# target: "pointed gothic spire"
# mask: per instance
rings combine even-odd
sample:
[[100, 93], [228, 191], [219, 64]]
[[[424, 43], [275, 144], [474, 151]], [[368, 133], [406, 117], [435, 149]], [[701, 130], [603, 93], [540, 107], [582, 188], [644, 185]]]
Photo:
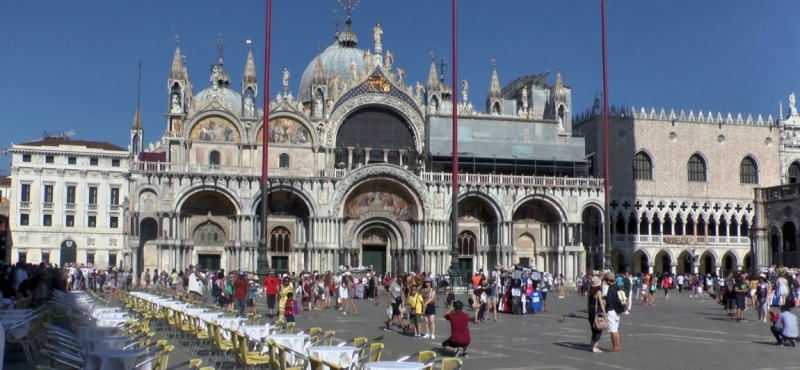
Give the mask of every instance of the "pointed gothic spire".
[[184, 66], [182, 62], [182, 56], [180, 50], [180, 42], [178, 36], [176, 36], [176, 47], [174, 55], [170, 74], [169, 79], [186, 79], [186, 71]]
[[561, 73], [560, 72], [560, 65], [557, 69], [556, 82], [554, 88], [554, 90], [555, 98], [559, 100], [565, 100], [566, 96], [564, 87]]
[[[250, 47], [247, 58], [244, 75], [243, 80], [243, 84], [254, 83], [258, 83], [258, 80], [256, 76], [256, 72], [254, 63], [254, 59], [252, 51], [252, 47]], [[250, 39], [247, 43], [249, 44]]]
[[498, 98], [502, 97], [502, 93], [500, 84], [496, 68], [496, 63], [494, 59], [492, 59], [493, 69], [490, 88], [489, 92], [489, 96], [493, 98]]
[[137, 106], [131, 129], [135, 131], [142, 130], [142, 124], [140, 111], [140, 107], [138, 106]]
[[318, 55], [316, 59], [316, 65], [314, 75], [314, 83], [316, 84], [320, 84], [324, 85], [326, 82], [325, 78], [323, 65], [321, 59], [321, 52], [319, 46], [318, 47]]
[[439, 86], [439, 80], [436, 68], [436, 63], [432, 52], [431, 55], [431, 64], [430, 69], [427, 86], [427, 90], [437, 90]]

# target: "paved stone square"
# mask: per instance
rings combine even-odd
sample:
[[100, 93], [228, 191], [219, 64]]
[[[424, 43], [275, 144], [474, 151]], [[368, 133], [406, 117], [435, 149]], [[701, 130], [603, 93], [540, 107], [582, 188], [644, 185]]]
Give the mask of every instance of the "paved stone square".
[[[756, 313], [752, 309], [745, 312], [750, 322], [738, 323], [727, 316], [724, 310], [712, 299], [688, 299], [688, 293], [672, 293], [669, 300], [663, 300], [663, 293], [658, 297], [654, 306], [633, 305], [631, 314], [623, 316], [620, 328], [623, 352], [618, 354], [607, 353], [595, 354], [588, 351], [589, 325], [586, 316], [586, 298], [573, 293], [560, 300], [552, 293], [548, 298], [549, 312], [525, 316], [500, 314], [498, 323], [491, 321], [471, 327], [472, 343], [468, 351], [470, 356], [464, 360], [466, 369], [559, 369], [563, 370], [592, 368], [597, 369], [800, 369], [797, 363], [800, 348], [782, 347], [775, 346], [767, 324], [756, 322]], [[386, 344], [383, 360], [391, 360], [423, 350], [438, 349], [449, 333], [449, 325], [442, 317], [444, 307], [437, 307], [437, 339], [413, 339], [396, 332], [385, 332], [379, 329], [385, 319], [385, 298], [378, 301], [355, 300], [360, 310], [358, 315], [344, 315], [331, 309], [304, 313], [296, 318], [299, 330], [319, 326], [326, 330], [335, 330], [337, 341], [364, 336], [372, 339], [381, 336]], [[604, 332], [600, 348], [610, 348], [610, 337]], [[466, 302], [466, 296], [458, 298]]]

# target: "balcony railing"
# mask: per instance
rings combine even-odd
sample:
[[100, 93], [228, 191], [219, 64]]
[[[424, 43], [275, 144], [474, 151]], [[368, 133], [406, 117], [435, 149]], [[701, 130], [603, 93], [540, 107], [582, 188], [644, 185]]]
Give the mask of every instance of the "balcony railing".
[[761, 193], [762, 198], [766, 201], [780, 200], [785, 199], [791, 199], [800, 198], [800, 183], [793, 183], [795, 184], [790, 184], [770, 187], [759, 189]]
[[76, 208], [76, 204], [74, 203], [66, 203], [65, 206], [65, 210], [70, 211], [75, 211]]
[[23, 201], [19, 203], [20, 210], [21, 209], [30, 209], [30, 202], [26, 201]]
[[641, 243], [672, 245], [707, 244], [742, 244], [749, 245], [751, 238], [744, 236], [737, 237], [723, 236], [704, 236], [682, 235], [630, 235], [614, 234], [612, 238], [614, 242], [628, 244], [636, 242]]
[[87, 204], [87, 210], [89, 211], [96, 212], [98, 209], [98, 205], [96, 204]]
[[45, 210], [53, 210], [53, 203], [51, 202], [45, 202], [43, 203], [42, 204], [42, 209]]
[[[586, 178], [557, 177], [478, 174], [459, 174], [458, 180], [460, 184], [486, 184], [524, 186], [564, 188], [602, 188], [604, 184], [604, 179]], [[233, 176], [261, 176], [261, 169], [257, 167], [243, 166], [234, 166], [157, 162], [134, 162], [132, 170], [136, 172], [160, 172], [194, 174], [213, 174]], [[269, 168], [269, 177], [302, 178], [342, 178], [347, 174], [346, 170], [338, 169], [288, 168]], [[452, 174], [443, 172], [421, 172], [418, 176], [422, 181], [429, 182], [452, 183]]]
[[120, 210], [120, 205], [114, 204], [113, 204], [109, 206], [109, 208], [111, 212], [119, 212]]

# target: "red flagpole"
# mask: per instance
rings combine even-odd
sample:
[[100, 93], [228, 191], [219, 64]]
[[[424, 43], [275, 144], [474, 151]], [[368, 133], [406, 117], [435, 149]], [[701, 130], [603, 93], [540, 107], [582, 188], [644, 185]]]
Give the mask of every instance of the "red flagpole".
[[606, 26], [606, 0], [601, 0], [602, 43], [602, 63], [603, 85], [603, 118], [604, 144], [603, 153], [605, 209], [606, 216], [604, 225], [605, 237], [605, 252], [604, 265], [605, 269], [610, 270], [613, 265], [611, 259], [611, 252], [610, 219], [610, 182], [609, 131], [608, 100], [609, 102], [608, 88], [607, 65], [607, 49]]
[[459, 274], [458, 267], [458, 256], [459, 254], [457, 242], [458, 234], [458, 194], [459, 190], [458, 181], [458, 118], [457, 114], [458, 106], [457, 89], [456, 91], [458, 65], [457, 58], [457, 0], [452, 0], [452, 59], [453, 63], [451, 84], [452, 88], [452, 174], [451, 229], [451, 264], [449, 274], [451, 277], [451, 284], [455, 286], [456, 281], [452, 280]]
[[268, 138], [269, 107], [270, 85], [270, 53], [271, 31], [271, 14], [272, 0], [266, 0], [265, 46], [264, 63], [263, 111], [263, 122], [262, 129], [263, 133], [262, 142], [262, 165], [261, 188], [261, 215], [262, 230], [259, 248], [258, 269], [257, 274], [262, 277], [268, 274], [269, 265], [267, 243], [267, 210], [268, 188]]

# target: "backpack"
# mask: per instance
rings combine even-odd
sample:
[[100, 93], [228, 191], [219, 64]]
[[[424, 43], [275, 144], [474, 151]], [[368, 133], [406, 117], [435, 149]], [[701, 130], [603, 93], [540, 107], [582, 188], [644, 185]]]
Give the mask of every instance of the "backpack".
[[729, 278], [725, 280], [725, 285], [726, 293], [733, 293], [734, 289], [734, 284], [735, 286], [733, 279]]
[[218, 297], [220, 294], [221, 296], [222, 291], [218, 284], [213, 284], [212, 287], [212, 296], [214, 297]]

